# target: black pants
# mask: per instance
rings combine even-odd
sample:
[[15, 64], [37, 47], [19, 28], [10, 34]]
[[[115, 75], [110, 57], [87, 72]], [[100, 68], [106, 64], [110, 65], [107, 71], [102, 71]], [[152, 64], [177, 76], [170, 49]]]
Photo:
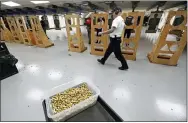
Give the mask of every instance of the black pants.
[[44, 32], [46, 35], [48, 39], [49, 39], [49, 38], [46, 33], [46, 30], [48, 29], [44, 28], [43, 27]]
[[127, 63], [121, 52], [120, 44], [121, 42], [121, 38], [110, 38], [110, 43], [106, 51], [104, 56], [101, 60], [105, 63], [105, 62], [113, 51], [116, 57], [121, 63], [123, 67], [128, 68], [128, 67]]
[[132, 29], [125, 29], [124, 35], [124, 39], [126, 36], [127, 34], [127, 38], [130, 38]]
[[46, 33], [46, 28], [43, 28], [45, 35]]
[[89, 44], [91, 44], [91, 31], [92, 30], [88, 29], [88, 34]]

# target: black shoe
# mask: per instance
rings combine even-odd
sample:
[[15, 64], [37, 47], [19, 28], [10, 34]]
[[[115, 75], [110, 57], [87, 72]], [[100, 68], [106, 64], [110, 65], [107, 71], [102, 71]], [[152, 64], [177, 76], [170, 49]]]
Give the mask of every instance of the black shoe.
[[104, 63], [101, 59], [97, 59], [97, 61], [103, 65], [104, 65]]
[[119, 67], [120, 70], [128, 70], [128, 67]]

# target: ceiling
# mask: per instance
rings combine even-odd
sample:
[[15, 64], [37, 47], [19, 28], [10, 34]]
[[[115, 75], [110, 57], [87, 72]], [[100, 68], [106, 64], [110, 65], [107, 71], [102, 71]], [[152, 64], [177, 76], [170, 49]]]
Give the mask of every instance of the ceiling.
[[[51, 2], [48, 4], [37, 4], [37, 5], [30, 2], [30, 0], [11, 0], [11, 1], [21, 4], [21, 6], [19, 7], [9, 7], [2, 4], [1, 8], [2, 10], [6, 9], [10, 9], [19, 8], [28, 7], [35, 8], [36, 6], [40, 6], [47, 7], [47, 6], [52, 4], [55, 5], [59, 6], [63, 6], [64, 3], [74, 3], [78, 5], [82, 5], [80, 4], [85, 0], [48, 0]], [[137, 7], [136, 7], [135, 11], [137, 10], [142, 11], [146, 11], [147, 8], [150, 7], [158, 1], [150, 0], [152, 1], [141, 1], [139, 2]], [[132, 10], [132, 5], [131, 1], [123, 1], [113, 0], [117, 6], [122, 8], [124, 10]], [[107, 11], [110, 9], [109, 4], [105, 3], [106, 0], [100, 1], [102, 0], [93, 0], [95, 1], [89, 0], [91, 3], [97, 6], [102, 8]], [[172, 5], [177, 3], [180, 1], [168, 1], [163, 5], [165, 6], [160, 7], [160, 9], [164, 9], [164, 8], [172, 6]], [[152, 8], [154, 9], [150, 9], [155, 11], [158, 8], [156, 7]], [[2, 2], [6, 2], [8, 0], [1, 0]]]

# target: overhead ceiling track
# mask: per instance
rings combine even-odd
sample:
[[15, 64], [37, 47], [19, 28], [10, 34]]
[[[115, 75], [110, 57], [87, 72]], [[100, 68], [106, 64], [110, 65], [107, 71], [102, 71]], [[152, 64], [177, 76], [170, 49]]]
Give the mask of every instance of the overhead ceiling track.
[[148, 11], [156, 7], [157, 7], [158, 10], [160, 6], [161, 7], [164, 6], [167, 1], [159, 1], [155, 3], [151, 6], [146, 9]]
[[170, 6], [165, 7], [163, 10], [165, 10], [176, 7], [183, 5], [187, 6], [187, 1], [180, 1], [182, 2], [178, 2], [174, 4], [173, 4]]
[[140, 2], [141, 1], [131, 1], [132, 5], [132, 12], [134, 12], [134, 11]]
[[65, 13], [66, 13], [70, 10], [68, 8], [61, 6], [53, 5], [49, 5], [48, 7], [56, 10], [56, 14]]
[[109, 4], [110, 9], [113, 9], [117, 7], [116, 3], [113, 1]]
[[57, 13], [57, 9], [48, 7], [36, 6], [35, 8], [39, 11], [44, 14], [53, 14]]
[[91, 11], [102, 10], [100, 11], [105, 11], [105, 9], [98, 6], [89, 1], [83, 1], [81, 5], [83, 7], [89, 7]]
[[36, 14], [40, 13], [37, 9], [28, 7], [24, 7], [23, 10], [28, 12], [28, 14]]

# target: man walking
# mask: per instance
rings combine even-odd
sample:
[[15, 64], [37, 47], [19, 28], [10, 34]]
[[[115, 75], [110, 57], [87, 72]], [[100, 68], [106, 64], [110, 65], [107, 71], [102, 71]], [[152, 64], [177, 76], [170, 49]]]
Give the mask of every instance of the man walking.
[[128, 68], [127, 62], [126, 61], [123, 56], [121, 52], [120, 43], [121, 45], [121, 38], [123, 31], [125, 25], [124, 20], [121, 16], [121, 14], [122, 10], [119, 8], [115, 8], [114, 10], [113, 8], [112, 14], [113, 12], [113, 17], [114, 19], [112, 23], [111, 29], [108, 30], [103, 32], [100, 32], [99, 35], [106, 34], [110, 34], [110, 43], [107, 49], [103, 58], [102, 59], [98, 59], [98, 63], [99, 62], [104, 65], [106, 60], [107, 60], [111, 53], [114, 52], [115, 55], [117, 59], [121, 62], [122, 66], [118, 68], [121, 70], [127, 70]]
[[47, 29], [46, 25], [44, 21], [44, 15], [43, 17], [42, 15], [41, 20], [40, 22], [43, 29], [46, 35], [46, 29]]
[[40, 22], [45, 34], [46, 34], [47, 38], [49, 39], [49, 38], [46, 33], [47, 28], [47, 24], [45, 22], [44, 15], [43, 17], [42, 15], [41, 20]]

